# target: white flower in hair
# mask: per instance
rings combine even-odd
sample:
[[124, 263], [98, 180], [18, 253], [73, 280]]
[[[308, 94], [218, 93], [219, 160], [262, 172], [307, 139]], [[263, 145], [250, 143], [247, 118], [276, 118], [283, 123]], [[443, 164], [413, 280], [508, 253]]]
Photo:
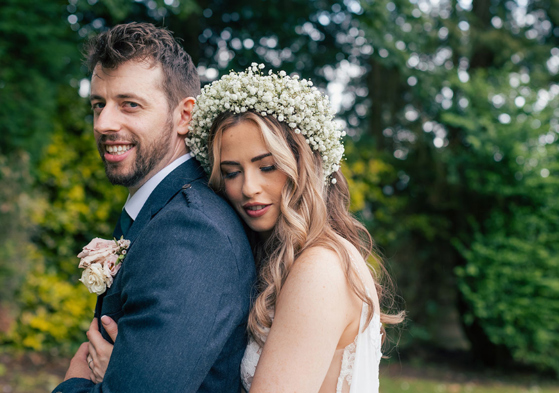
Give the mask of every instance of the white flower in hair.
[[201, 164], [207, 173], [212, 172], [208, 154], [207, 139], [210, 128], [217, 117], [222, 113], [227, 111], [239, 114], [250, 110], [262, 116], [272, 115], [279, 121], [287, 124], [295, 133], [304, 135], [311, 149], [319, 151], [322, 158], [325, 181], [339, 169], [344, 152], [344, 147], [341, 140], [346, 134], [334, 120], [334, 115], [327, 96], [318, 91], [311, 81], [288, 76], [284, 70], [276, 74], [271, 71], [266, 75], [262, 73], [263, 64], [252, 63], [244, 72], [231, 72], [220, 79], [204, 87], [197, 99], [193, 112], [186, 143], [192, 154]]

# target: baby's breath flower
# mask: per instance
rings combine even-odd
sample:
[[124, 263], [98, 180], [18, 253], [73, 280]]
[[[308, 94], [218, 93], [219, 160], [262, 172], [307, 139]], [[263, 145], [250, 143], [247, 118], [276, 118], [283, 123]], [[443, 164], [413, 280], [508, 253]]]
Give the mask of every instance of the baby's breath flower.
[[[208, 174], [212, 171], [208, 155], [207, 138], [208, 132], [218, 115], [227, 110], [236, 113], [242, 113], [251, 110], [263, 116], [272, 115], [279, 121], [287, 124], [295, 133], [303, 135], [312, 149], [320, 152], [323, 163], [323, 168], [326, 184], [331, 174], [338, 170], [344, 153], [344, 148], [341, 139], [346, 134], [335, 121], [328, 97], [319, 92], [310, 80], [301, 79], [296, 75], [290, 78], [284, 70], [276, 74], [270, 70], [267, 75], [262, 74], [265, 65], [253, 62], [244, 72], [231, 72], [217, 81], [205, 86], [197, 99], [190, 124], [190, 130], [186, 142], [191, 152], [201, 164]], [[335, 178], [329, 183], [336, 184]]]

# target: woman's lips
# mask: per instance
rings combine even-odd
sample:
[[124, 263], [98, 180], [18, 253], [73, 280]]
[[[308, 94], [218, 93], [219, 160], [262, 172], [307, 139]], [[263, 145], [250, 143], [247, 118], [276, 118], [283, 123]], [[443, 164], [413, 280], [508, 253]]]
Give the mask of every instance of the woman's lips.
[[266, 213], [272, 205], [256, 204], [250, 204], [252, 205], [247, 205], [243, 206], [243, 208], [248, 216], [254, 218], [260, 217]]

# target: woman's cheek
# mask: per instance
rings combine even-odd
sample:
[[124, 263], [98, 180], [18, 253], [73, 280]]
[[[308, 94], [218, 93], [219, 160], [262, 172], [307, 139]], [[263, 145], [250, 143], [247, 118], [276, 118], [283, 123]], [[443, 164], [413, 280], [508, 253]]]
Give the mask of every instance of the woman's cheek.
[[234, 182], [230, 180], [225, 184], [225, 194], [228, 200], [234, 204], [238, 201], [238, 192], [235, 192]]

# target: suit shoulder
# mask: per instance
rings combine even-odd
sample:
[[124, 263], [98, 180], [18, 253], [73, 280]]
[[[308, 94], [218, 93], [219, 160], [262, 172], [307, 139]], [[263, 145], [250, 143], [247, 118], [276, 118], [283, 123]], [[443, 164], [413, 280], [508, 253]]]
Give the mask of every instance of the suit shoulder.
[[232, 208], [221, 196], [217, 194], [203, 181], [199, 180], [182, 186], [180, 191], [173, 200], [179, 207], [186, 208], [193, 211], [189, 214], [198, 213], [209, 217], [213, 219], [218, 216], [222, 220], [230, 220], [238, 222], [238, 217]]
[[245, 231], [239, 217], [230, 205], [220, 196], [210, 189], [204, 181], [198, 181], [183, 185], [181, 189], [157, 215], [154, 219], [154, 224], [164, 231], [169, 230], [171, 226], [180, 232], [189, 231], [195, 228], [198, 233], [207, 233], [213, 237], [227, 238], [229, 242], [242, 244], [243, 248], [249, 246]]
[[164, 238], [175, 243], [190, 244], [196, 243], [198, 247], [208, 248], [210, 254], [217, 247], [229, 253], [232, 258], [245, 269], [247, 265], [253, 265], [252, 252], [244, 229], [239, 218], [231, 206], [221, 197], [212, 190], [202, 181], [198, 181], [186, 184], [182, 188], [151, 221], [145, 235], [157, 233], [157, 238]]

